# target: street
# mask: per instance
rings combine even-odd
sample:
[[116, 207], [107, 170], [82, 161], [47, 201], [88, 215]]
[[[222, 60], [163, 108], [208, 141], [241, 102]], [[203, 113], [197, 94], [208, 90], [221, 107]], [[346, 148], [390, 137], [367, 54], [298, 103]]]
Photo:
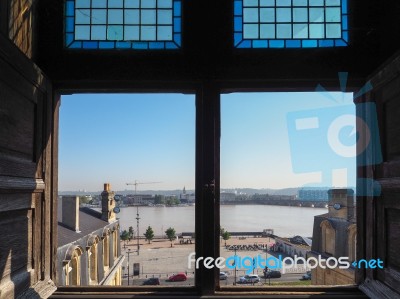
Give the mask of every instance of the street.
[[[179, 286], [194, 286], [194, 277], [188, 277], [187, 281], [182, 281], [170, 282], [166, 280], [166, 277], [162, 277], [160, 280], [160, 286], [173, 286], [171, 287]], [[300, 280], [303, 274], [299, 273], [299, 274], [286, 273], [288, 274], [284, 274], [279, 278], [270, 278], [271, 283], [274, 282], [296, 282]], [[147, 278], [135, 278], [131, 279], [129, 285], [134, 286], [141, 286]], [[220, 286], [230, 286], [234, 285], [234, 276], [229, 276], [227, 280], [220, 280]], [[269, 283], [269, 279], [261, 278], [261, 282], [253, 285], [258, 286], [263, 286]], [[123, 285], [127, 287], [128, 283], [127, 278], [123, 278]], [[251, 284], [241, 284], [237, 283], [236, 286], [251, 286]], [[237, 281], [239, 280], [239, 276], [237, 276]]]

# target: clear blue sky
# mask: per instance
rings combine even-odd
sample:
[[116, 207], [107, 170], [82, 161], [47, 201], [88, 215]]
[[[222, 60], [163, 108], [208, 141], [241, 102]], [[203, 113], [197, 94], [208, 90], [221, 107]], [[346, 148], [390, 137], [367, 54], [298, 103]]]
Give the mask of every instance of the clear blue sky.
[[[81, 190], [100, 191], [104, 182], [110, 182], [113, 190], [133, 189], [133, 186], [126, 186], [125, 182], [147, 182], [156, 181], [161, 183], [138, 186], [140, 190], [150, 189], [159, 190], [182, 189], [184, 185], [188, 189], [194, 189], [195, 173], [195, 95], [169, 94], [81, 94], [75, 95], [63, 96], [60, 111], [59, 172], [59, 191]], [[330, 172], [331, 165], [322, 164], [321, 169], [312, 169], [312, 163], [301, 164], [307, 157], [303, 153], [310, 153], [312, 161], [326, 161], [327, 156], [318, 157], [319, 152], [326, 152], [327, 136], [327, 124], [321, 123], [320, 130], [310, 130], [317, 135], [295, 135], [288, 126], [293, 119], [315, 113], [322, 116], [326, 113], [332, 118], [338, 115], [337, 107], [348, 106], [351, 101], [351, 94], [334, 93], [329, 95], [321, 93], [237, 93], [222, 96], [221, 181], [221, 188], [274, 188], [295, 187], [320, 181], [322, 173]], [[350, 145], [355, 141], [349, 130], [340, 130], [342, 143]], [[341, 160], [341, 167], [355, 168], [355, 159]], [[347, 181], [343, 180], [337, 184], [347, 185]]]

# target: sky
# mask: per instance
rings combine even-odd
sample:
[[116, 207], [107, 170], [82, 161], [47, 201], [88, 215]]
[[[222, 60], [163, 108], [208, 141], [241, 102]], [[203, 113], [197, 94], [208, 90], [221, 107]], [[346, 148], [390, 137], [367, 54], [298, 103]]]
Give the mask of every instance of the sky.
[[[195, 175], [195, 95], [169, 94], [78, 94], [62, 96], [60, 111], [59, 164], [59, 191], [100, 191], [106, 182], [110, 183], [113, 190], [133, 190], [135, 186], [126, 186], [127, 182], [157, 183], [138, 185], [138, 190], [161, 190], [194, 189]], [[335, 140], [344, 145], [342, 149], [351, 151], [356, 139], [349, 120], [337, 119], [344, 114], [354, 113], [351, 93], [310, 93], [238, 93], [221, 95], [221, 188], [273, 188], [300, 187], [308, 184], [317, 185], [341, 186], [354, 185], [355, 157], [343, 158], [343, 151], [333, 150]], [[315, 123], [317, 118], [324, 118], [318, 122], [317, 128]]]

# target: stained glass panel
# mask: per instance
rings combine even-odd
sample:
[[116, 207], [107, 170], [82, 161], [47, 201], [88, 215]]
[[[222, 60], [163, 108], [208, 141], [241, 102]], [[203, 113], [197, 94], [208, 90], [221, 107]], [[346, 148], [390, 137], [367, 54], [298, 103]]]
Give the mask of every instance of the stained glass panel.
[[348, 45], [348, 23], [347, 0], [234, 0], [234, 46], [237, 48], [299, 48], [322, 47], [339, 47]]
[[65, 0], [65, 47], [71, 49], [138, 49], [142, 50], [151, 49], [177, 49], [181, 47], [181, 29], [182, 13], [181, 0]]

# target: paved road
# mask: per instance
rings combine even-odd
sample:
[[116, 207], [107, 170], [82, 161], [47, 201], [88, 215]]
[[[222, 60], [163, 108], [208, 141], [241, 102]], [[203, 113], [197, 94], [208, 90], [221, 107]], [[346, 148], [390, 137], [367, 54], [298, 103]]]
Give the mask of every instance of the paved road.
[[[161, 286], [194, 286], [194, 277], [189, 277], [186, 281], [178, 282], [170, 282], [163, 278], [160, 279]], [[281, 275], [281, 278], [271, 278], [270, 281], [273, 282], [288, 282], [292, 281], [295, 282], [300, 280], [303, 274], [288, 274]], [[234, 282], [234, 277], [229, 276], [227, 280], [220, 281], [220, 286], [232, 286]], [[145, 278], [135, 278], [130, 280], [130, 285], [139, 286], [147, 279]], [[260, 278], [262, 282], [255, 284], [261, 286], [269, 283], [269, 279]], [[123, 285], [128, 285], [126, 277], [123, 280]], [[242, 286], [247, 286], [245, 285], [251, 286], [251, 284], [236, 284]], [[236, 278], [239, 280], [239, 277]]]

